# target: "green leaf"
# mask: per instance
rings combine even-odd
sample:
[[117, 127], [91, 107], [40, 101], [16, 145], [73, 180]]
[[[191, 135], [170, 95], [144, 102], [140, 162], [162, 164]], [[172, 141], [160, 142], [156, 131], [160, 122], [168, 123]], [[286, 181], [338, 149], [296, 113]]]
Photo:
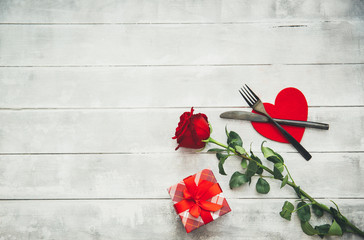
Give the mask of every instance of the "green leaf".
[[299, 199], [300, 198], [301, 200], [302, 196], [300, 192], [300, 188], [298, 185], [297, 187], [293, 187]]
[[225, 161], [226, 160], [223, 160], [218, 163], [219, 173], [222, 175], [227, 175], [223, 167], [223, 165]]
[[284, 160], [282, 156], [276, 152], [275, 153], [275, 154], [282, 163], [284, 163]]
[[315, 231], [316, 229], [319, 233], [318, 234], [322, 239], [324, 235], [328, 234], [328, 232], [330, 228], [330, 224], [325, 224], [323, 225], [315, 226]]
[[288, 175], [286, 175], [283, 180], [281, 184], [281, 187], [279, 188], [282, 188], [287, 184], [288, 180]]
[[225, 132], [227, 137], [229, 137], [229, 133], [227, 129], [227, 124], [225, 127]]
[[256, 191], [259, 193], [263, 194], [267, 194], [270, 190], [270, 186], [268, 182], [264, 179], [263, 178], [259, 178], [256, 184]]
[[249, 178], [246, 177], [245, 174], [239, 173], [241, 172], [236, 171], [231, 177], [230, 182], [229, 180], [229, 185], [231, 189], [236, 188], [244, 184], [245, 183], [249, 182]]
[[250, 160], [248, 167], [246, 171], [246, 173], [245, 173], [247, 178], [251, 178], [257, 171], [258, 167], [256, 163], [257, 162], [251, 161]]
[[317, 217], [322, 217], [324, 213], [322, 209], [316, 205], [314, 205], [316, 204], [312, 205], [312, 209], [314, 213]]
[[216, 152], [216, 156], [219, 161], [224, 160], [226, 160], [229, 156], [229, 155], [218, 152], [217, 154]]
[[272, 156], [267, 158], [267, 160], [268, 160], [274, 163], [283, 163], [283, 159], [278, 158], [278, 155], [274, 156]]
[[226, 149], [214, 148], [210, 149], [206, 152], [217, 152], [215, 153], [219, 152], [223, 152], [227, 150]]
[[[252, 151], [250, 151], [251, 153], [251, 158], [257, 162], [261, 164], [262, 164], [262, 162], [258, 157], [254, 155]], [[262, 174], [263, 173], [263, 169], [260, 167], [259, 166], [256, 172], [258, 174]]]
[[227, 141], [228, 145], [234, 148], [236, 147], [234, 146], [240, 146], [241, 148], [243, 143], [242, 140], [239, 135], [235, 132], [234, 131], [230, 131], [228, 134], [228, 137]]
[[305, 233], [310, 236], [314, 235], [319, 233], [318, 230], [314, 229], [311, 224], [307, 221], [301, 221], [301, 227], [304, 233]]
[[274, 166], [282, 173], [284, 170], [284, 165], [281, 163], [275, 163]]
[[335, 220], [334, 218], [332, 225], [331, 225], [329, 230], [328, 233], [330, 235], [342, 236], [343, 234], [343, 232], [340, 226]]
[[246, 150], [242, 147], [238, 145], [237, 146], [236, 144], [235, 149], [239, 154], [243, 155], [247, 154]]
[[216, 157], [218, 158], [219, 162], [218, 166], [219, 170], [219, 173], [223, 175], [227, 175], [223, 167], [223, 165], [225, 162], [225, 161], [229, 156], [218, 152], [217, 154], [216, 152]]
[[280, 212], [280, 216], [285, 219], [290, 220], [291, 220], [291, 216], [294, 209], [294, 205], [288, 201], [285, 201], [284, 205], [282, 207], [282, 211]]
[[246, 159], [242, 159], [241, 161], [241, 165], [243, 169], [247, 168], [247, 160]]
[[273, 173], [274, 178], [277, 179], [282, 179], [283, 177], [283, 176], [279, 170], [274, 166]]
[[346, 229], [346, 223], [338, 216], [341, 215], [338, 211], [339, 210], [333, 209], [335, 208], [330, 207], [330, 210], [333, 216], [335, 221], [339, 224], [343, 232], [344, 231], [345, 233]]
[[306, 222], [310, 220], [311, 214], [310, 210], [310, 206], [306, 204], [306, 203], [302, 201], [297, 204], [297, 214], [301, 221]]
[[265, 158], [270, 161], [274, 163], [283, 163], [284, 161], [282, 157], [277, 153], [272, 150], [272, 149], [268, 147], [264, 147], [263, 145], [265, 141], [263, 141], [261, 145], [261, 150]]
[[263, 146], [266, 141], [263, 141], [261, 145], [261, 150], [265, 158], [267, 158], [271, 156], [274, 156], [275, 154], [273, 150], [268, 147], [265, 147]]

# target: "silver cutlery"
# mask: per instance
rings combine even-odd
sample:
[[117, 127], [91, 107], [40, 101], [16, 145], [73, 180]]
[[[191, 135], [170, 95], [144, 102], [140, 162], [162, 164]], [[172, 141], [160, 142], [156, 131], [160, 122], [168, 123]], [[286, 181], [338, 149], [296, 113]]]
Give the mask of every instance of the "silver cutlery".
[[[263, 115], [245, 111], [228, 111], [220, 114], [220, 118], [230, 119], [245, 120], [255, 122], [259, 122], [266, 123], [270, 121], [269, 118]], [[307, 121], [292, 120], [282, 119], [273, 118], [276, 122], [280, 124], [287, 125], [302, 127], [307, 127], [320, 129], [327, 130], [329, 129], [329, 124], [317, 122]]]
[[246, 85], [242, 87], [239, 91], [239, 92], [243, 97], [249, 106], [255, 110], [256, 111], [265, 115], [280, 131], [285, 137], [296, 149], [306, 160], [310, 160], [312, 157], [308, 151], [294, 138], [282, 127], [267, 113], [262, 102], [256, 94]]

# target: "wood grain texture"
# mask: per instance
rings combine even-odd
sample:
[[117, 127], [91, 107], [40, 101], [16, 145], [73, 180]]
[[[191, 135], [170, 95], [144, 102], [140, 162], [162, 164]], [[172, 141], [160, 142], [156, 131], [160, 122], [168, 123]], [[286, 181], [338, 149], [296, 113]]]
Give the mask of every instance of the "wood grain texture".
[[[330, 131], [307, 129], [301, 143], [314, 155], [308, 163], [289, 145], [268, 141], [267, 145], [283, 155], [297, 183], [311, 195], [332, 207], [331, 198], [339, 205], [342, 212], [360, 228], [364, 230], [364, 164], [364, 47], [364, 0], [198, 0], [106, 0], [102, 1], [80, 0], [0, 0], [0, 240], [35, 239], [78, 239], [82, 240], [121, 239], [313, 239], [302, 232], [296, 215], [290, 223], [279, 216], [283, 202], [289, 198], [292, 203], [297, 198], [290, 188], [279, 189], [279, 182], [270, 181], [272, 190], [266, 195], [256, 193], [254, 183], [231, 191], [228, 187], [229, 176], [241, 167], [238, 159], [228, 159], [225, 164], [226, 176], [219, 175], [215, 155], [182, 148], [175, 153], [176, 142], [172, 139], [180, 114], [195, 105], [197, 111], [206, 113], [214, 130], [212, 137], [225, 141], [224, 126], [241, 134], [246, 148], [253, 142], [253, 151], [258, 152], [263, 139], [248, 122], [220, 119], [218, 115], [224, 111], [242, 109], [250, 112], [236, 90], [244, 83], [249, 84], [265, 102], [273, 102], [277, 92], [286, 87], [296, 87], [306, 95], [309, 105], [309, 120], [330, 123]], [[213, 170], [232, 208], [232, 212], [190, 234], [186, 234], [167, 194], [167, 187], [204, 168]], [[360, 239], [346, 233], [342, 239]], [[332, 221], [325, 218], [319, 220], [320, 224]]]
[[[279, 216], [284, 199], [261, 200], [228, 200], [233, 211], [198, 229], [192, 233], [186, 234], [179, 217], [175, 213], [171, 200], [105, 200], [91, 201], [87, 200], [77, 201], [1, 201], [0, 212], [0, 237], [7, 239], [91, 239], [145, 239], [147, 235], [149, 239], [224, 239], [228, 237], [232, 239], [306, 239], [314, 239], [301, 231], [298, 216], [293, 216], [290, 222]], [[362, 200], [354, 200], [334, 199], [335, 202], [341, 206], [341, 211], [347, 215], [354, 223], [363, 228], [364, 205]], [[360, 239], [347, 233], [342, 239]], [[320, 223], [331, 222], [326, 218], [317, 220]], [[324, 202], [331, 205], [329, 201]]]
[[179, 23], [202, 22], [208, 23], [266, 21], [287, 21], [294, 20], [309, 21], [316, 20], [320, 21], [327, 20], [352, 20], [363, 19], [364, 3], [359, 0], [308, 0], [300, 1], [288, 0], [287, 1], [277, 0], [241, 1], [237, 0], [206, 0], [200, 1], [186, 0], [182, 1], [164, 0], [151, 0], [147, 1], [139, 0], [129, 0], [121, 1], [115, 0], [99, 1], [77, 0], [56, 0], [52, 1], [42, 0], [20, 1], [22, 0], [2, 0], [0, 7], [0, 22], [7, 23], [171, 23], [175, 22]]
[[[153, 153], [173, 152], [177, 144], [172, 139], [181, 113], [190, 109], [126, 109], [94, 110], [79, 110], [6, 110], [0, 111], [0, 153]], [[328, 108], [309, 108], [309, 120], [321, 122], [330, 124], [330, 130], [307, 129], [301, 143], [311, 152], [346, 151], [364, 151], [362, 134], [364, 125], [363, 113], [364, 107], [352, 107], [348, 108], [342, 107]], [[195, 111], [207, 114], [214, 130], [212, 137], [221, 141], [225, 141], [224, 125], [227, 125], [229, 130], [239, 132], [248, 147], [250, 142], [254, 142], [253, 150], [259, 149], [264, 138], [255, 131], [249, 122], [245, 121], [221, 119], [219, 116], [222, 112], [235, 109], [222, 108], [206, 109], [200, 108]], [[278, 152], [296, 152], [292, 145], [273, 142], [269, 145]]]
[[[220, 175], [217, 167], [218, 162], [214, 154], [187, 154], [178, 152], [174, 153], [154, 154], [104, 154], [96, 155], [92, 154], [80, 155], [30, 155], [0, 156], [0, 199], [101, 199], [126, 198], [131, 199], [148, 198], [169, 198], [166, 188], [177, 183], [186, 177], [206, 168], [210, 168], [214, 173], [227, 199], [298, 198], [291, 187], [280, 188], [281, 181], [270, 179], [271, 191], [266, 195], [258, 194], [255, 189], [257, 178], [253, 178], [251, 186], [247, 184], [235, 190], [229, 189], [229, 181], [232, 174], [238, 170], [243, 172], [238, 158], [232, 157], [227, 160], [224, 166], [227, 176]], [[316, 198], [364, 198], [364, 174], [364, 153], [314, 153], [311, 161], [307, 162], [295, 153], [282, 153], [289, 169], [297, 184], [312, 196]], [[269, 162], [265, 161], [266, 166], [272, 167]], [[257, 156], [263, 159], [262, 155], [256, 152]]]
[[197, 106], [210, 107], [239, 107], [246, 106], [237, 90], [245, 83], [254, 87], [254, 89], [264, 101], [273, 103], [276, 95], [281, 89], [292, 86], [301, 90], [305, 95], [310, 106], [364, 106], [364, 65], [295, 65], [245, 66], [194, 66], [172, 67], [79, 67], [45, 68], [41, 67], [17, 68], [0, 68], [0, 108], [116, 108], [183, 107]]
[[278, 24], [269, 23], [234, 25], [208, 25], [204, 24], [188, 25], [109, 25], [0, 25], [0, 66], [43, 66], [124, 65], [128, 66], [139, 65], [202, 65], [257, 64], [358, 63], [364, 63], [364, 46], [359, 42], [364, 42], [364, 30], [362, 22], [322, 22], [311, 23], [301, 27], [282, 27]]

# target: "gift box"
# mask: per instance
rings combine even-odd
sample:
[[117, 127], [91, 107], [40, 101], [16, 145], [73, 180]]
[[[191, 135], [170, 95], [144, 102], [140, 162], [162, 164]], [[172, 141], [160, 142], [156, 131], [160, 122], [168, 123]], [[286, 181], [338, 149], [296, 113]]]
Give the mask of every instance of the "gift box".
[[177, 213], [180, 217], [185, 228], [188, 233], [206, 224], [231, 211], [231, 210], [213, 173], [210, 169], [205, 169], [200, 172], [186, 178], [182, 181], [168, 188], [168, 192], [170, 195]]

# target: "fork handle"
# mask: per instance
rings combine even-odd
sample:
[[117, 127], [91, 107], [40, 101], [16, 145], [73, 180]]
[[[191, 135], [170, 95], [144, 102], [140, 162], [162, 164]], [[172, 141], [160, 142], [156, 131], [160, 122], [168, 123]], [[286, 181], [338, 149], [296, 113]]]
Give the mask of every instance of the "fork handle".
[[295, 148], [307, 161], [311, 159], [312, 157], [308, 151], [291, 135], [282, 127], [274, 120], [267, 114], [266, 116], [270, 119], [270, 121], [274, 123], [274, 124], [280, 131], [285, 137]]

